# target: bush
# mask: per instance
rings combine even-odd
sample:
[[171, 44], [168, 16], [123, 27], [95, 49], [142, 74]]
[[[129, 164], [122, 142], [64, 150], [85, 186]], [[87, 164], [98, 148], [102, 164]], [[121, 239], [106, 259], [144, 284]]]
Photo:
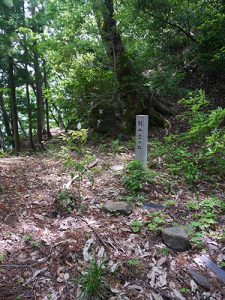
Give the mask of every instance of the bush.
[[213, 110], [208, 110], [208, 102], [206, 99], [205, 92], [201, 90], [191, 93], [190, 93], [188, 97], [179, 102], [185, 106], [186, 112], [177, 117], [182, 118], [189, 123], [189, 129], [185, 132], [179, 135], [172, 135], [167, 137], [162, 145], [154, 144], [153, 145], [156, 149], [157, 154], [163, 157], [168, 168], [173, 174], [184, 176], [187, 182], [191, 184], [199, 179], [202, 174], [225, 174], [225, 109], [220, 108], [220, 107]]
[[145, 184], [148, 183], [152, 183], [154, 178], [156, 174], [145, 167], [142, 162], [135, 160], [129, 162], [127, 166], [125, 171], [125, 175], [122, 181], [122, 182], [127, 189], [132, 193], [136, 193], [143, 189]]

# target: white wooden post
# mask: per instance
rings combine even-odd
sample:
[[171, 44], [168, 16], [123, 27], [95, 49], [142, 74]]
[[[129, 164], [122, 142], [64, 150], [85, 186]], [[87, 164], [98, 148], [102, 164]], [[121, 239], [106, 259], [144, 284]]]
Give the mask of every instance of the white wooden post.
[[147, 154], [148, 134], [148, 115], [137, 115], [136, 118], [136, 142], [135, 159], [140, 161], [145, 165], [147, 165]]

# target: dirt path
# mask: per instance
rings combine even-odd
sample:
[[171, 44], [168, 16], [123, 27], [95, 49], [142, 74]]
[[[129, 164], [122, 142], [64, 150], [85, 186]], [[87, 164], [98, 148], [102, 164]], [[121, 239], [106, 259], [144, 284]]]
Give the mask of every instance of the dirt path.
[[[0, 159], [0, 236], [0, 258], [2, 262], [0, 274], [0, 299], [76, 299], [79, 292], [78, 279], [85, 268], [93, 258], [104, 260], [105, 270], [103, 299], [210, 299], [223, 300], [223, 294], [222, 286], [213, 273], [208, 272], [212, 289], [208, 292], [199, 286], [194, 286], [186, 271], [187, 267], [193, 264], [193, 259], [200, 255], [194, 250], [178, 254], [168, 250], [167, 256], [163, 255], [164, 245], [159, 234], [143, 230], [138, 235], [131, 232], [130, 225], [133, 219], [144, 220], [146, 213], [138, 204], [130, 216], [113, 216], [102, 211], [102, 206], [106, 200], [118, 200], [124, 192], [120, 182], [121, 171], [116, 172], [109, 168], [113, 165], [123, 165], [134, 156], [130, 152], [121, 154], [104, 154], [104, 158], [99, 155], [99, 161], [94, 172], [94, 186], [87, 178], [82, 181], [82, 192], [83, 200], [71, 214], [63, 212], [59, 208], [56, 201], [58, 193], [69, 179], [69, 174], [62, 165], [62, 162], [43, 155], [28, 157], [8, 158]], [[165, 196], [171, 197], [171, 194], [165, 195], [157, 188], [149, 191], [149, 199], [159, 201]], [[181, 201], [185, 198], [193, 196], [189, 190], [185, 190], [176, 198], [177, 206], [173, 208], [174, 217]], [[221, 245], [214, 242], [214, 247], [211, 254], [215, 257], [222, 254]], [[181, 288], [193, 289], [192, 296], [183, 296], [180, 292]], [[71, 189], [76, 195], [76, 184]], [[168, 216], [168, 224], [174, 221]]]

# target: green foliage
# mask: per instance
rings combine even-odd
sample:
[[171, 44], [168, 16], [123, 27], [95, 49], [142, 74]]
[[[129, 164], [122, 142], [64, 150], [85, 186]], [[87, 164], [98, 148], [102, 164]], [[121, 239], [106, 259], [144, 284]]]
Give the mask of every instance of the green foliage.
[[123, 185], [133, 194], [137, 194], [136, 193], [141, 191], [147, 183], [153, 183], [154, 181], [154, 177], [156, 176], [155, 172], [151, 171], [144, 166], [142, 162], [134, 160], [128, 163], [127, 168], [126, 166], [125, 174], [122, 180]]
[[0, 264], [2, 264], [4, 260], [4, 255], [0, 253]]
[[176, 201], [172, 200], [168, 200], [164, 202], [164, 205], [168, 207], [172, 207], [176, 206]]
[[164, 247], [160, 249], [160, 251], [164, 256], [168, 256], [169, 252], [169, 249], [166, 247]]
[[220, 200], [215, 197], [210, 197], [212, 198], [207, 198], [198, 203], [192, 202], [191, 202], [187, 204], [187, 208], [191, 211], [195, 211], [195, 213], [192, 217], [196, 220], [191, 222], [191, 226], [195, 229], [195, 232], [192, 237], [191, 240], [198, 248], [202, 248], [203, 246], [202, 238], [208, 233], [212, 235], [214, 235], [214, 231], [216, 228], [218, 215], [223, 214], [224, 205], [223, 201]]
[[76, 208], [77, 204], [74, 197], [71, 192], [70, 190], [66, 189], [63, 190], [58, 193], [58, 194], [57, 198], [59, 202], [60, 206], [68, 212], [71, 212]]
[[86, 269], [79, 280], [79, 283], [82, 285], [81, 290], [81, 294], [79, 298], [80, 300], [89, 298], [93, 297], [95, 299], [101, 299], [101, 291], [102, 287], [101, 286], [103, 273], [104, 269], [103, 266], [103, 262], [99, 263], [95, 260], [93, 260], [89, 268]]
[[190, 289], [186, 288], [180, 288], [180, 292], [185, 295], [186, 295], [190, 293]]
[[225, 261], [223, 261], [219, 263], [219, 266], [223, 269], [225, 269]]
[[130, 225], [131, 228], [134, 233], [139, 233], [141, 229], [142, 225], [142, 223], [136, 220], [133, 220]]
[[24, 241], [27, 242], [27, 241], [31, 241], [31, 236], [27, 234], [26, 233], [23, 237]]
[[129, 259], [127, 262], [128, 265], [131, 266], [136, 267], [140, 265], [140, 261], [136, 259]]
[[83, 147], [87, 141], [87, 133], [88, 133], [87, 129], [81, 129], [79, 130], [69, 130], [67, 135], [63, 135], [62, 138], [67, 143], [69, 150], [74, 150], [81, 154], [83, 153]]
[[3, 158], [7, 156], [7, 153], [4, 151], [0, 149], [0, 158]]
[[148, 219], [145, 223], [150, 231], [160, 231], [165, 223], [165, 215], [163, 213], [159, 212], [152, 212], [147, 215], [147, 219]]
[[124, 149], [124, 148], [121, 144], [119, 139], [116, 139], [111, 142], [111, 146], [110, 148], [113, 153], [119, 153], [123, 151]]
[[23, 239], [24, 241], [32, 246], [32, 248], [38, 248], [40, 247], [40, 243], [37, 241], [33, 240], [31, 236], [29, 234], [25, 234], [23, 237]]
[[197, 166], [197, 163], [192, 153], [188, 151], [184, 148], [177, 148], [179, 149], [174, 149], [173, 153], [173, 157], [171, 161], [168, 165], [168, 170], [169, 170], [175, 175], [180, 175], [184, 176], [187, 183], [191, 184], [199, 179], [199, 170]]
[[186, 181], [190, 185], [196, 182], [205, 175], [205, 178], [209, 174], [225, 174], [225, 163], [224, 159], [225, 153], [225, 109], [219, 108], [212, 110], [206, 110], [208, 103], [206, 99], [204, 91], [200, 90], [190, 94], [187, 98], [181, 100], [181, 103], [185, 106], [186, 110], [179, 118], [181, 117], [189, 123], [189, 129], [185, 132], [179, 135], [172, 135], [165, 138], [164, 143], [155, 142], [150, 144], [153, 149], [153, 154], [157, 157], [163, 158], [163, 161], [172, 174], [182, 176]]

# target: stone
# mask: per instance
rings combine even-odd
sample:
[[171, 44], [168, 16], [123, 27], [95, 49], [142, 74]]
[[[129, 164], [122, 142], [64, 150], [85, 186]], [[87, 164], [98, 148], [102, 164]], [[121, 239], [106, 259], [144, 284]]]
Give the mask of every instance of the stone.
[[113, 165], [115, 166], [111, 166], [110, 169], [113, 171], [121, 171], [125, 168], [124, 167], [123, 165]]
[[191, 244], [189, 240], [188, 235], [185, 230], [181, 227], [179, 226], [174, 227], [164, 228], [162, 231], [162, 238], [164, 243], [170, 248], [175, 251], [186, 251], [191, 249]]
[[143, 209], [147, 210], [160, 211], [165, 209], [166, 208], [162, 205], [158, 203], [144, 203], [143, 205]]
[[203, 287], [207, 290], [211, 289], [210, 288], [210, 284], [207, 278], [203, 275], [190, 268], [189, 270], [188, 268], [188, 271], [193, 280], [199, 285]]
[[132, 213], [132, 209], [131, 205], [126, 202], [122, 201], [115, 201], [108, 200], [110, 201], [107, 201], [104, 207], [104, 208], [107, 212], [114, 213], [119, 213], [123, 214], [128, 215]]
[[137, 115], [136, 118], [136, 144], [135, 155], [135, 159], [140, 161], [145, 165], [147, 165], [147, 154], [148, 134], [148, 115]]

